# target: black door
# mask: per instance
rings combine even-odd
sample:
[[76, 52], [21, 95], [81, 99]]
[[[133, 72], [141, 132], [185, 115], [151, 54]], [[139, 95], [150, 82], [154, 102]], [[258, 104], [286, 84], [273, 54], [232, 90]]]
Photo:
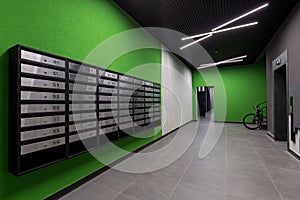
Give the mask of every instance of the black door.
[[286, 69], [286, 65], [285, 65], [274, 71], [274, 124], [274, 132], [275, 140], [282, 141], [287, 141], [288, 129], [288, 121], [287, 100], [287, 88]]

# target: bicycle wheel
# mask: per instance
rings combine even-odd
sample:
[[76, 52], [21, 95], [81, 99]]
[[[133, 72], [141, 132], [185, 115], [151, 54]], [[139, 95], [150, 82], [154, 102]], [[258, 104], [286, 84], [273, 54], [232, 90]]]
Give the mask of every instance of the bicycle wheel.
[[261, 121], [257, 115], [255, 114], [247, 114], [243, 119], [243, 123], [245, 127], [251, 130], [255, 130], [259, 128], [261, 125]]

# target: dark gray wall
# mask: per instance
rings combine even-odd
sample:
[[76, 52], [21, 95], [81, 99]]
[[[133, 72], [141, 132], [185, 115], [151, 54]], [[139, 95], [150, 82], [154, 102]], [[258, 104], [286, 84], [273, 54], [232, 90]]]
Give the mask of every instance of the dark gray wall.
[[288, 60], [289, 82], [289, 96], [294, 96], [294, 102], [295, 126], [300, 128], [300, 2], [295, 8], [282, 26], [271, 41], [267, 48], [266, 54], [267, 80], [267, 87], [268, 109], [268, 129], [273, 135], [273, 110], [272, 106], [273, 104], [272, 94], [273, 92], [273, 83], [274, 81], [272, 75], [272, 61], [278, 57], [282, 53], [286, 50], [288, 51]]

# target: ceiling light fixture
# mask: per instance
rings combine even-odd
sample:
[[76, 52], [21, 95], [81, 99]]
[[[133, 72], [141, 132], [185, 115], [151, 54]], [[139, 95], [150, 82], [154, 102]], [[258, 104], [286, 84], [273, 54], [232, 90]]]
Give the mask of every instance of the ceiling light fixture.
[[182, 38], [182, 40], [186, 40], [195, 38], [205, 36], [212, 34], [215, 34], [228, 31], [233, 30], [234, 30], [246, 27], [253, 26], [258, 24], [258, 22], [253, 22], [251, 23], [250, 23], [242, 25], [232, 27], [228, 28], [215, 31], [213, 31], [201, 34], [188, 37]]
[[188, 44], [180, 48], [180, 50], [182, 50], [190, 46], [195, 44], [208, 38], [212, 36], [213, 36], [213, 34], [209, 34], [211, 35], [208, 35], [191, 43]]
[[270, 5], [268, 4], [270, 3], [267, 3], [259, 7], [244, 14], [236, 18], [221, 25], [211, 30], [213, 31], [217, 30], [232, 23], [237, 21], [256, 12]]
[[264, 8], [269, 6], [269, 3], [267, 3], [263, 5], [248, 12], [238, 17], [223, 24], [211, 30], [211, 32], [197, 35], [188, 37], [182, 38], [182, 40], [186, 40], [195, 38], [205, 36], [205, 37], [199, 39], [184, 46], [180, 48], [181, 50], [186, 48], [197, 43], [206, 39], [214, 35], [214, 34], [228, 31], [246, 27], [256, 25], [259, 23], [257, 22], [256, 22], [239, 26], [237, 26], [225, 29], [219, 30], [219, 29], [224, 27], [250, 15]]
[[215, 66], [222, 64], [224, 64], [235, 63], [244, 61], [244, 57], [245, 58], [248, 56], [246, 55], [237, 57], [229, 59], [228, 59], [214, 63], [203, 64], [198, 67], [198, 69], [202, 69], [210, 67]]

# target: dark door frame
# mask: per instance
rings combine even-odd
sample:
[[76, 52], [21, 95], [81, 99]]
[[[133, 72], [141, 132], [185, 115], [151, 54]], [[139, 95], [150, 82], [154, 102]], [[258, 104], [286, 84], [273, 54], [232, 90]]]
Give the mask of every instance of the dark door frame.
[[272, 71], [273, 82], [272, 97], [272, 113], [273, 128], [272, 126], [273, 131], [273, 135], [275, 140], [278, 140], [277, 136], [276, 138], [275, 115], [275, 71], [281, 69], [279, 68], [285, 67], [286, 79], [286, 110], [287, 116], [286, 114], [287, 124], [287, 138], [288, 150], [289, 148], [289, 139], [290, 141], [289, 134], [290, 127], [289, 124], [289, 78], [288, 61], [288, 57], [287, 50], [280, 55], [280, 56], [273, 60], [272, 65], [273, 70]]
[[[198, 96], [198, 88], [203, 87], [207, 88], [205, 89], [209, 89], [211, 88], [215, 89], [215, 87], [213, 86], [196, 86], [196, 96], [195, 94], [196, 102], [196, 116], [197, 120], [199, 119], [200, 115], [199, 105]], [[214, 99], [213, 97], [214, 104], [215, 106], [215, 91], [214, 93]], [[215, 110], [214, 111], [215, 113]]]

